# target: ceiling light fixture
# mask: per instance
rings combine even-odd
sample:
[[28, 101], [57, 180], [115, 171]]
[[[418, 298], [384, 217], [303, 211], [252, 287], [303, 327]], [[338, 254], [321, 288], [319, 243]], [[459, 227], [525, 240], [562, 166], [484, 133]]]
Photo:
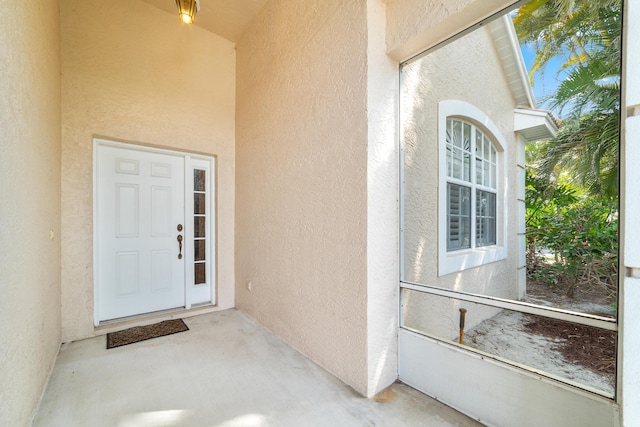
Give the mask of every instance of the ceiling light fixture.
[[193, 23], [196, 14], [200, 9], [200, 0], [176, 0], [176, 4], [178, 8], [179, 17], [181, 21], [187, 24]]

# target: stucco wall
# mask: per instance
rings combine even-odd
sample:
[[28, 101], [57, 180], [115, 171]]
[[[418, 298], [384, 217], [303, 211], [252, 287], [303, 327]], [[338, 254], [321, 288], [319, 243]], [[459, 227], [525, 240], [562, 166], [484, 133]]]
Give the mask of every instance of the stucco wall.
[[[517, 299], [519, 293], [517, 269], [518, 256], [517, 233], [517, 141], [513, 129], [515, 103], [488, 30], [484, 27], [409, 64], [403, 71], [402, 105], [404, 154], [404, 191], [403, 276], [406, 281], [498, 297]], [[499, 129], [507, 144], [504, 168], [507, 175], [498, 177], [507, 197], [506, 206], [499, 202], [498, 209], [508, 225], [504, 242], [508, 248], [508, 259], [446, 275], [438, 276], [438, 208], [439, 178], [438, 103], [444, 100], [466, 101], [484, 112]], [[404, 301], [405, 322], [412, 327], [423, 330], [424, 325], [442, 318], [455, 320], [445, 322], [451, 330], [437, 332], [441, 336], [456, 336], [458, 305], [448, 299], [416, 295]], [[469, 312], [468, 328], [495, 312], [487, 308], [480, 316]]]
[[220, 308], [232, 307], [234, 303], [233, 287], [234, 223], [234, 169], [235, 51], [232, 43], [197, 27], [182, 25], [175, 16], [143, 2], [127, 0], [61, 0], [62, 64], [62, 251], [62, 340], [67, 341], [94, 335], [92, 205], [92, 137], [97, 135], [120, 140], [151, 144], [167, 148], [202, 152], [217, 156], [218, 304]]
[[367, 393], [367, 76], [366, 0], [295, 1], [273, 0], [266, 5], [237, 46], [236, 225], [236, 305], [296, 348], [363, 394]]
[[399, 139], [397, 131], [399, 74], [398, 63], [386, 56], [386, 8], [382, 0], [367, 0], [368, 32], [368, 47], [367, 70], [368, 89], [367, 98], [368, 126], [367, 205], [367, 335], [369, 369], [368, 384], [368, 396], [374, 395], [397, 379], [397, 354], [399, 249], [398, 244], [399, 215], [398, 204], [398, 161]]
[[57, 353], [60, 342], [60, 82], [60, 62], [58, 8], [58, 0], [33, 0], [9, 5], [3, 2], [3, 12], [0, 16], [0, 175], [0, 329], [0, 426], [29, 426]]
[[434, 0], [430, 1], [418, 0], [386, 0], [387, 6], [387, 48], [390, 56], [397, 60], [405, 60], [442, 41], [513, 4], [516, 0]]

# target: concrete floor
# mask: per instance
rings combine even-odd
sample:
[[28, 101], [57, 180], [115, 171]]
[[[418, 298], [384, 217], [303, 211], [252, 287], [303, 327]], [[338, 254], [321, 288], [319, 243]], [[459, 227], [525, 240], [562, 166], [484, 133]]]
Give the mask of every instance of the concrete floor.
[[241, 426], [479, 426], [476, 422], [448, 407], [402, 384], [396, 383], [386, 392], [381, 402], [364, 398], [267, 331], [249, 320], [234, 309], [185, 319], [190, 331], [113, 349], [105, 350], [105, 336], [63, 345], [33, 426], [220, 426], [224, 427]]

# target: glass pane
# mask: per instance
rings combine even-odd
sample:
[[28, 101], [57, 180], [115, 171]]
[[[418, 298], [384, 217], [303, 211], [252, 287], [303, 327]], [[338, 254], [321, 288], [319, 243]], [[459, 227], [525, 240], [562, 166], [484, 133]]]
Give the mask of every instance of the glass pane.
[[464, 173], [463, 180], [469, 182], [470, 182], [470, 174], [471, 164], [470, 166], [471, 158], [469, 152], [465, 152], [464, 155]]
[[452, 184], [448, 184], [448, 250], [454, 250], [470, 248], [470, 220], [471, 211], [470, 188]]
[[206, 222], [205, 217], [200, 216], [196, 216], [195, 218], [194, 216], [194, 236], [197, 237], [206, 237], [205, 232], [205, 226]]
[[461, 211], [461, 215], [469, 217], [471, 216], [471, 189], [467, 187], [459, 186], [458, 185], [460, 193]]
[[496, 244], [496, 206], [496, 197], [494, 193], [478, 190], [476, 193], [476, 246], [484, 246]]
[[489, 224], [490, 229], [489, 231], [489, 235], [490, 239], [489, 244], [493, 245], [498, 243], [497, 240], [497, 219], [495, 216], [494, 218]]
[[206, 194], [204, 193], [194, 193], [194, 214], [205, 214], [206, 212]]
[[197, 261], [204, 261], [206, 258], [206, 240], [195, 240], [194, 243], [194, 260]]
[[486, 210], [486, 197], [485, 199], [486, 192], [480, 191], [476, 191], [476, 215], [481, 218], [484, 214]]
[[[518, 363], [568, 381], [592, 387], [605, 393], [613, 394], [615, 383], [615, 359], [616, 341], [615, 332], [514, 311], [411, 290], [402, 289], [403, 327], [443, 340], [455, 345], [460, 345], [461, 334], [463, 347], [492, 355], [501, 359]], [[462, 335], [460, 325], [461, 309], [465, 309]]]
[[495, 223], [494, 219], [490, 218], [477, 218], [476, 223], [476, 230], [477, 238], [476, 243], [478, 247], [487, 246], [495, 244], [495, 229], [494, 227]]
[[195, 169], [194, 172], [194, 191], [206, 191], [206, 171], [204, 170]]
[[461, 217], [461, 224], [460, 245], [460, 249], [467, 249], [471, 247], [471, 219], [468, 215], [467, 217]]
[[460, 216], [450, 216], [448, 224], [449, 229], [448, 242], [448, 250], [454, 250], [460, 247], [459, 237], [460, 223]]
[[465, 122], [464, 126], [463, 143], [463, 147], [465, 151], [470, 151], [471, 149], [471, 144], [470, 146], [471, 138], [471, 126]]
[[482, 218], [478, 217], [476, 217], [476, 247], [481, 247], [486, 245], [483, 241], [483, 237], [486, 232], [485, 230], [486, 224], [486, 220]]
[[195, 263], [194, 266], [194, 284], [198, 285], [199, 284], [206, 284], [206, 263]]
[[452, 170], [452, 177], [456, 178], [457, 179], [462, 179], [462, 153], [460, 149], [456, 148], [453, 149]]
[[454, 120], [453, 123], [452, 141], [454, 146], [460, 148], [462, 147], [462, 124], [460, 121]]
[[498, 188], [497, 187], [496, 170], [496, 165], [492, 164], [494, 165], [491, 165], [491, 176], [490, 187], [494, 189]]
[[[448, 121], [447, 119], [446, 141], [447, 152], [448, 160], [451, 156], [451, 153], [453, 141], [453, 121], [449, 119]], [[451, 176], [450, 172], [448, 176]]]
[[490, 154], [489, 150], [491, 145], [489, 141], [485, 138], [483, 138], [484, 142], [483, 147], [483, 156], [485, 160], [490, 160]]
[[448, 224], [447, 237], [448, 235], [447, 246], [448, 250], [453, 250], [459, 248], [460, 219], [459, 215], [460, 209], [458, 186], [449, 184], [447, 188], [448, 211], [447, 215], [448, 219]]
[[487, 193], [488, 195], [488, 216], [494, 218], [496, 217], [497, 207], [496, 208], [497, 202], [496, 193]]
[[447, 196], [448, 202], [448, 216], [456, 215], [456, 216], [460, 214], [460, 197], [459, 190], [460, 186], [453, 184], [448, 184], [448, 192]]
[[476, 162], [475, 166], [476, 170], [476, 179], [475, 183], [477, 184], [482, 183], [482, 174], [483, 170], [482, 165], [482, 160], [478, 157], [476, 157]]
[[490, 178], [491, 174], [490, 169], [490, 163], [484, 160], [483, 164], [484, 168], [484, 175], [482, 185], [486, 186], [490, 186]]

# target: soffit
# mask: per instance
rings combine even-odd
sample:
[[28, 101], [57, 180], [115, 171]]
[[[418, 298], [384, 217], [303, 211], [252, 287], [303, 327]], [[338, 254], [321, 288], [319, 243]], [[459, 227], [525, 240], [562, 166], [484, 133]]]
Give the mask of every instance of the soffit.
[[536, 108], [536, 102], [529, 82], [528, 75], [524, 62], [515, 30], [512, 21], [507, 14], [487, 24], [493, 38], [495, 46], [502, 63], [503, 69], [517, 106], [521, 106], [531, 108]]
[[[255, 17], [267, 2], [269, 0], [200, 0], [200, 10], [197, 14], [193, 24], [233, 42], [237, 42]], [[176, 16], [176, 20], [178, 20], [176, 3], [175, 0], [141, 0]]]

